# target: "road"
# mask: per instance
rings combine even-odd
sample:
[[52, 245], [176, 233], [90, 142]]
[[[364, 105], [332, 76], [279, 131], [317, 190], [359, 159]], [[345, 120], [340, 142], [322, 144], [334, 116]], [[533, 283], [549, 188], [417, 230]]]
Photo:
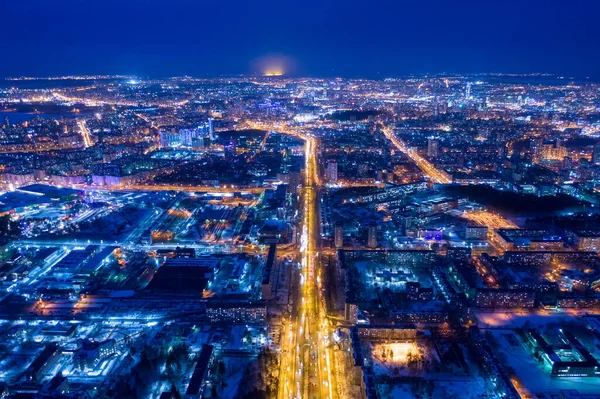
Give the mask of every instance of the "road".
[[[129, 100], [116, 98], [112, 99], [103, 99], [69, 96], [57, 91], [53, 91], [52, 94], [54, 98], [60, 101], [70, 103], [80, 103], [88, 106], [95, 107], [105, 105], [119, 106], [134, 107], [138, 107], [141, 103], [137, 100]], [[152, 101], [142, 102], [141, 104], [145, 106], [155, 106], [163, 108], [181, 107], [185, 105], [191, 100], [186, 99], [175, 102], [173, 101], [167, 101], [163, 102], [157, 101]]]
[[3, 146], [0, 153], [4, 154], [21, 153], [38, 153], [55, 151], [72, 150], [80, 150], [81, 148], [78, 144], [77, 146], [69, 145], [65, 145], [43, 144], [17, 144], [13, 146]]
[[488, 240], [499, 255], [503, 254], [505, 250], [502, 240], [497, 231], [499, 229], [515, 229], [519, 227], [514, 223], [500, 215], [489, 211], [470, 211], [458, 214], [458, 216], [465, 218], [478, 225], [488, 227]]
[[62, 247], [66, 250], [71, 250], [85, 247], [89, 245], [95, 245], [103, 247], [110, 245], [116, 245], [128, 250], [144, 251], [149, 252], [162, 249], [173, 249], [177, 247], [193, 248], [200, 253], [240, 253], [263, 254], [268, 250], [268, 246], [259, 246], [251, 244], [235, 244], [210, 242], [202, 243], [188, 243], [184, 244], [177, 242], [154, 243], [145, 245], [132, 242], [122, 241], [87, 240], [65, 239], [62, 240], [52, 239], [45, 240], [41, 239], [21, 239], [16, 241], [11, 245], [18, 246], [55, 247]]
[[519, 227], [514, 223], [500, 215], [489, 211], [469, 211], [465, 212], [460, 215], [465, 218], [470, 220], [475, 223], [482, 226], [486, 226], [492, 229], [514, 229]]
[[155, 185], [141, 184], [139, 185], [128, 185], [105, 187], [83, 187], [84, 190], [89, 191], [179, 191], [204, 193], [225, 194], [238, 193], [245, 194], [247, 193], [258, 194], [263, 192], [267, 189], [263, 187], [251, 187], [247, 188], [225, 187], [198, 186], [194, 185], [160, 184]]
[[392, 143], [400, 151], [410, 158], [419, 168], [419, 169], [435, 183], [442, 184], [448, 184], [453, 183], [451, 179], [446, 173], [436, 169], [433, 164], [410, 149], [400, 140], [396, 136], [392, 127], [383, 125], [382, 130], [384, 134]]
[[300, 245], [301, 257], [301, 271], [300, 280], [294, 287], [295, 291], [292, 295], [294, 308], [289, 322], [284, 328], [282, 344], [280, 380], [278, 397], [291, 399], [336, 398], [335, 381], [335, 374], [332, 370], [332, 358], [329, 340], [332, 330], [332, 325], [326, 316], [325, 300], [322, 289], [322, 267], [319, 256], [320, 242], [320, 213], [319, 209], [321, 180], [319, 174], [318, 156], [319, 152], [318, 139], [283, 124], [268, 124], [250, 123], [251, 128], [268, 130], [297, 137], [305, 141], [304, 187], [301, 200], [302, 224]]
[[86, 121], [82, 119], [83, 120], [78, 120], [77, 124], [78, 124], [82, 138], [84, 147], [87, 148], [92, 146], [93, 144], [91, 137], [90, 132], [87, 126]]

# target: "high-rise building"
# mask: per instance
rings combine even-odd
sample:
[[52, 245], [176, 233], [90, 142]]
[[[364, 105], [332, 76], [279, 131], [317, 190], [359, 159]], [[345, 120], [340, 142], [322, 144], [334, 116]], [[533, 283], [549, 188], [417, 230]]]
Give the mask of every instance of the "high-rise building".
[[568, 154], [566, 147], [563, 146], [560, 140], [554, 141], [544, 141], [537, 154], [539, 158], [549, 160], [553, 160], [562, 161]]
[[565, 157], [563, 160], [563, 164], [562, 168], [570, 171], [574, 166], [573, 159], [570, 157]]
[[293, 194], [297, 194], [298, 185], [299, 187], [302, 183], [302, 177], [301, 173], [297, 172], [289, 172], [289, 176], [288, 191]]
[[197, 149], [201, 149], [206, 148], [210, 146], [210, 139], [206, 137], [197, 137], [192, 139], [192, 148]]
[[465, 97], [466, 99], [470, 99], [471, 97], [471, 85], [472, 85], [469, 81], [466, 86]]
[[369, 225], [368, 230], [368, 240], [367, 244], [369, 248], [377, 248], [377, 224], [373, 223]]
[[175, 147], [181, 145], [181, 135], [173, 129], [165, 130], [159, 132], [160, 140], [160, 148], [166, 148]]
[[465, 239], [468, 240], [486, 240], [488, 235], [488, 226], [468, 225], [465, 230]]
[[541, 158], [542, 154], [543, 146], [544, 142], [543, 138], [532, 138], [534, 139], [530, 139], [530, 145], [531, 151], [533, 155], [536, 160]]
[[209, 118], [208, 121], [209, 137], [211, 141], [214, 141], [215, 139], [214, 132], [215, 134], [214, 126], [215, 128], [215, 121], [213, 118]]
[[505, 159], [508, 155], [508, 148], [504, 145], [500, 145], [497, 149], [497, 154], [500, 159]]
[[336, 161], [328, 161], [327, 165], [326, 174], [327, 180], [332, 184], [336, 184], [338, 179], [338, 165]]
[[428, 157], [433, 158], [437, 157], [439, 154], [439, 141], [435, 139], [431, 138], [429, 139], [428, 140], [428, 148], [427, 153]]
[[596, 165], [600, 165], [600, 143], [595, 145], [593, 151], [592, 162]]
[[334, 235], [335, 243], [335, 247], [338, 248], [342, 248], [343, 246], [343, 237], [344, 233], [343, 228], [343, 224], [340, 222], [336, 222], [335, 225]]
[[234, 140], [230, 140], [229, 142], [224, 145], [224, 154], [226, 158], [232, 158], [236, 156], [236, 141]]
[[193, 140], [198, 137], [199, 137], [199, 129], [181, 129], [180, 132], [180, 141], [181, 145], [188, 147], [191, 147], [193, 144]]

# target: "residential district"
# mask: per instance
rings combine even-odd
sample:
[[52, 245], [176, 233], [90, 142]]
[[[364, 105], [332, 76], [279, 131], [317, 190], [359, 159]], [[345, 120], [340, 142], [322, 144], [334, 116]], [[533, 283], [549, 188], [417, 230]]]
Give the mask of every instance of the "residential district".
[[158, 79], [128, 76], [16, 77], [0, 83], [0, 396], [8, 398], [286, 398], [451, 398], [599, 399], [600, 387], [600, 84], [556, 75], [442, 75], [379, 80], [290, 78], [268, 71], [267, 76], [202, 79], [187, 77]]

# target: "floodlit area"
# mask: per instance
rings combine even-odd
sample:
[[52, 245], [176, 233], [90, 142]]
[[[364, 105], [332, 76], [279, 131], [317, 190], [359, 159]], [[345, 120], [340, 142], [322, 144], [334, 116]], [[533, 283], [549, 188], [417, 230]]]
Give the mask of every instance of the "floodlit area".
[[398, 343], [394, 343], [376, 344], [373, 346], [372, 355], [382, 363], [389, 367], [404, 367], [410, 364], [417, 363], [423, 360], [423, 356], [424, 348], [419, 346], [413, 342], [400, 342]]
[[364, 342], [363, 344], [370, 349], [369, 358], [369, 363], [372, 367], [373, 376], [379, 397], [386, 398], [414, 399], [427, 397], [438, 399], [452, 398], [456, 399], [469, 398], [482, 398], [484, 394], [491, 392], [493, 388], [490, 380], [485, 377], [478, 368], [475, 356], [464, 345], [454, 345], [449, 342], [435, 342], [428, 339], [417, 339], [408, 341], [374, 342]]

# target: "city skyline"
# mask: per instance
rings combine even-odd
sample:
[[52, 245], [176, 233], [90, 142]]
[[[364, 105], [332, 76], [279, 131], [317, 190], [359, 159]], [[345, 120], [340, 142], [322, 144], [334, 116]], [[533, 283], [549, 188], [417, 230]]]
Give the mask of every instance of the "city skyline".
[[11, 399], [27, 389], [35, 398], [160, 399], [194, 398], [263, 399], [422, 399], [529, 399], [533, 397], [573, 399], [600, 394], [600, 212], [600, 84], [548, 75], [436, 75], [392, 79], [298, 78], [282, 75], [283, 65], [265, 64], [261, 76], [148, 78], [129, 76], [56, 76], [48, 79], [20, 78], [5, 80], [0, 90], [0, 322], [0, 337], [11, 346], [0, 347], [0, 388]]

